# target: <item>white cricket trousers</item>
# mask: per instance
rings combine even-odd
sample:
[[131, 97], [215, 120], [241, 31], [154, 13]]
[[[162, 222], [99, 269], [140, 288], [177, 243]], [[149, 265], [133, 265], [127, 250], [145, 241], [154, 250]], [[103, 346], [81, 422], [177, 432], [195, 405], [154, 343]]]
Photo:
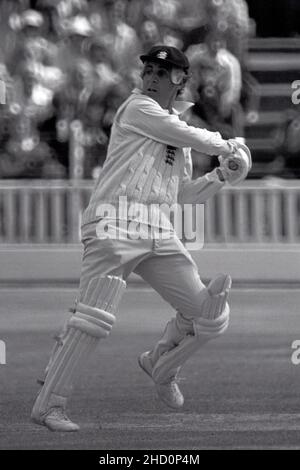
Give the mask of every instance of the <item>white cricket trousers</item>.
[[97, 222], [93, 222], [82, 226], [82, 241], [84, 248], [79, 291], [82, 299], [91, 279], [97, 277], [109, 275], [121, 276], [125, 281], [132, 271], [140, 276], [161, 295], [161, 297], [186, 318], [191, 320], [195, 317], [200, 306], [201, 292], [205, 287], [199, 276], [197, 267], [189, 253], [173, 231], [167, 240], [163, 229], [156, 229], [156, 236], [151, 238], [149, 225], [140, 224], [139, 228], [140, 238], [133, 239], [137, 233], [131, 234], [126, 223], [126, 229], [120, 229], [116, 238], [99, 239], [96, 232]]

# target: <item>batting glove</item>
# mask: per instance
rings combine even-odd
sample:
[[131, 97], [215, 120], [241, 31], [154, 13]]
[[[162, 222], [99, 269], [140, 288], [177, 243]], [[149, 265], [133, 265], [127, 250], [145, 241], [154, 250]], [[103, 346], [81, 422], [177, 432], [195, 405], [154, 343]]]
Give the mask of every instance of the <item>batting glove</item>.
[[237, 184], [246, 178], [252, 166], [252, 162], [251, 153], [248, 147], [244, 144], [235, 139], [230, 139], [230, 142], [233, 146], [233, 153], [226, 156], [219, 156], [218, 158], [220, 165], [218, 168], [218, 174], [220, 179], [226, 181], [233, 186]]

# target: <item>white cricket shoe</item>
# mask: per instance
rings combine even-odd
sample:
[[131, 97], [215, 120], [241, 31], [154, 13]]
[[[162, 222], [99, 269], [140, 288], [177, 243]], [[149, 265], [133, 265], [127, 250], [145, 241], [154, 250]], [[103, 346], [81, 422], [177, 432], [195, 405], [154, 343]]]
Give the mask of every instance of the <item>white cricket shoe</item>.
[[41, 391], [40, 391], [34, 404], [31, 415], [31, 420], [35, 423], [46, 427], [52, 431], [73, 432], [79, 430], [79, 426], [71, 421], [67, 416], [65, 410], [66, 401], [63, 397], [59, 397], [53, 394], [50, 399], [46, 410], [41, 407]]
[[[184, 403], [184, 398], [180, 390], [174, 376], [168, 382], [164, 383], [158, 383], [154, 382], [156, 390], [158, 396], [165, 404], [174, 409], [177, 409], [182, 407]], [[154, 381], [152, 376], [152, 372], [153, 368], [149, 355], [149, 351], [148, 351], [141, 354], [138, 360], [138, 362], [142, 370]]]
[[63, 432], [72, 432], [77, 431], [80, 429], [78, 425], [70, 420], [67, 416], [65, 410], [61, 407], [51, 407], [47, 412], [42, 415], [37, 414], [33, 411], [31, 416], [31, 420], [37, 424], [42, 425], [46, 427], [50, 430], [56, 432], [54, 431]]

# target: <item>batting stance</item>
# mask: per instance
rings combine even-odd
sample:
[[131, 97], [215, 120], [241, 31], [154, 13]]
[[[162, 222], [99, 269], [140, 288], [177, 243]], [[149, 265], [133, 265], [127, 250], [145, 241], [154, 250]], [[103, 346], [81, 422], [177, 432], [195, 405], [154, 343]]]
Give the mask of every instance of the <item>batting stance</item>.
[[[222, 188], [226, 182], [233, 185], [245, 178], [251, 166], [251, 156], [248, 148], [234, 139], [224, 141], [220, 134], [190, 126], [178, 116], [192, 104], [177, 100], [189, 76], [189, 63], [185, 55], [174, 47], [156, 46], [143, 56], [142, 88], [134, 90], [117, 112], [113, 123], [106, 161], [93, 192], [89, 205], [83, 214], [82, 239], [84, 249], [78, 299], [76, 307], [58, 338], [50, 358], [42, 385], [32, 411], [32, 420], [54, 431], [75, 431], [80, 428], [66, 416], [66, 407], [76, 376], [98, 344], [100, 340], [108, 337], [115, 322], [118, 307], [126, 286], [126, 279], [131, 272], [137, 273], [157, 291], [177, 312], [167, 324], [162, 336], [150, 351], [144, 352], [139, 358], [139, 366], [153, 380], [158, 397], [167, 405], [176, 409], [183, 405], [184, 399], [176, 380], [183, 364], [206, 342], [221, 335], [227, 328], [229, 320], [228, 294], [231, 286], [230, 275], [219, 275], [206, 286], [201, 282], [196, 265], [174, 230], [169, 218], [160, 207], [177, 203], [202, 203]], [[192, 180], [191, 148], [209, 155], [219, 155], [220, 166], [199, 179]], [[128, 204], [138, 205], [142, 209], [136, 212], [124, 211], [120, 203], [125, 197]]]

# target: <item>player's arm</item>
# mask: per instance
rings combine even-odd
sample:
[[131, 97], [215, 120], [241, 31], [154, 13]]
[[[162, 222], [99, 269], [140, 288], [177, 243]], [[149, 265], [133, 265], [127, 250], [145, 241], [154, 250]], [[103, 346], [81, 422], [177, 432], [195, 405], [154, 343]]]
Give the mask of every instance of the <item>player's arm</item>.
[[220, 180], [219, 176], [215, 168], [212, 172], [208, 173], [203, 176], [191, 181], [183, 183], [180, 189], [178, 197], [178, 202], [182, 204], [184, 203], [199, 204], [204, 203], [208, 199], [212, 197], [225, 185], [225, 181]]
[[193, 179], [192, 178], [192, 161], [191, 154], [189, 149], [185, 149], [185, 159], [184, 176], [181, 183], [178, 195], [178, 202], [182, 204], [187, 203], [198, 204], [204, 203], [208, 199], [216, 194], [226, 183], [221, 174], [215, 169], [211, 172], [207, 173], [203, 176]]
[[227, 183], [231, 185], [237, 184], [245, 179], [252, 166], [251, 153], [247, 146], [238, 142], [237, 143], [238, 146], [234, 153], [226, 157], [219, 157], [220, 165], [211, 172], [192, 181], [192, 161], [190, 152], [186, 151], [185, 154], [185, 162], [184, 175], [179, 192], [178, 199], [179, 203], [202, 203], [214, 195]]
[[156, 101], [140, 98], [136, 98], [129, 103], [121, 119], [120, 124], [123, 128], [168, 145], [181, 148], [190, 147], [199, 152], [205, 153], [209, 155], [221, 155], [225, 156], [230, 155], [234, 151], [235, 145], [233, 141], [228, 140], [224, 140], [218, 132], [211, 132], [207, 130], [190, 126], [184, 121], [180, 120], [178, 116], [174, 114], [169, 114], [167, 110], [162, 109]]

